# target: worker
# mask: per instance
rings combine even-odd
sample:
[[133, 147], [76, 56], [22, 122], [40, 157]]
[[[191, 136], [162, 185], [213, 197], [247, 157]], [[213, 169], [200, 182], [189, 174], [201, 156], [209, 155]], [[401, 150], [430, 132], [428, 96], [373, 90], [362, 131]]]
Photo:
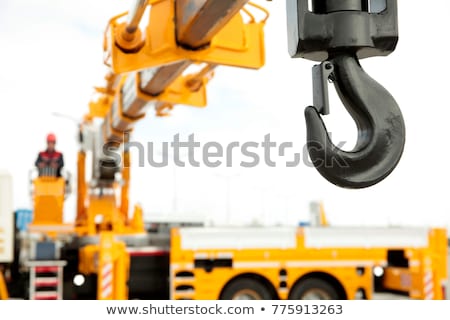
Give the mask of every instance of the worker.
[[35, 164], [39, 171], [39, 176], [54, 176], [61, 177], [61, 171], [64, 165], [63, 154], [60, 152], [56, 151], [55, 147], [56, 143], [56, 136], [52, 133], [47, 134], [47, 147], [45, 151], [40, 152], [36, 161]]

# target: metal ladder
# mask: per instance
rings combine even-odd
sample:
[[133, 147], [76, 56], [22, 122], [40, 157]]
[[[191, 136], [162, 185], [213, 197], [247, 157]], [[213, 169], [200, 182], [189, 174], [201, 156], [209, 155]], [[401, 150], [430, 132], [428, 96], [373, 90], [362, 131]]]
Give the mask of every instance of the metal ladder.
[[63, 269], [67, 262], [59, 260], [51, 260], [47, 261], [28, 261], [26, 265], [30, 268], [29, 289], [29, 300], [62, 300], [63, 288]]

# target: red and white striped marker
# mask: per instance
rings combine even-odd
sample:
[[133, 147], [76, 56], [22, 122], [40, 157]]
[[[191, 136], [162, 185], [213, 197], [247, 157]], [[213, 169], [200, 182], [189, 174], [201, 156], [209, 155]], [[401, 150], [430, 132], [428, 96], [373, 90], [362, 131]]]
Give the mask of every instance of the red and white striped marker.
[[111, 263], [105, 263], [102, 268], [102, 275], [101, 280], [102, 278], [101, 287], [101, 295], [103, 299], [106, 299], [111, 298], [112, 293], [113, 277], [113, 264]]
[[426, 272], [423, 279], [424, 283], [424, 295], [425, 295], [424, 299], [427, 300], [432, 300], [434, 297], [434, 289], [433, 278], [433, 274], [431, 271], [427, 271], [429, 272]]

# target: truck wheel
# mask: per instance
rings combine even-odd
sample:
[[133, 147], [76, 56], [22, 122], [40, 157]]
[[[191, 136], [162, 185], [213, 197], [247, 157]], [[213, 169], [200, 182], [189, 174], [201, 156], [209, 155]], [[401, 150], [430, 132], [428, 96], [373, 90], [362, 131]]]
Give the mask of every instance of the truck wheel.
[[225, 288], [221, 296], [220, 300], [271, 300], [272, 296], [269, 290], [263, 284], [256, 280], [252, 279], [238, 279], [233, 281], [228, 285]]
[[336, 289], [332, 285], [325, 281], [321, 279], [315, 278], [310, 278], [299, 282], [295, 285], [290, 294], [289, 297], [290, 300], [339, 300], [339, 295]]

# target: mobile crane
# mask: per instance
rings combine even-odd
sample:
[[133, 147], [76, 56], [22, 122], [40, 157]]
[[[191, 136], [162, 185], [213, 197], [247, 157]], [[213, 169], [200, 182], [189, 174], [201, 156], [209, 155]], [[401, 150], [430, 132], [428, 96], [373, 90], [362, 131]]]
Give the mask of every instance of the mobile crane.
[[[182, 230], [167, 234], [149, 234], [144, 225], [142, 208], [135, 206], [133, 213], [129, 215], [130, 154], [128, 144], [134, 125], [145, 116], [150, 108], [154, 108], [158, 116], [164, 116], [177, 104], [201, 107], [206, 105], [206, 87], [218, 65], [257, 69], [264, 65], [264, 26], [269, 14], [264, 8], [247, 0], [136, 0], [130, 11], [114, 17], [109, 21], [104, 38], [104, 62], [111, 70], [105, 77], [106, 85], [95, 90], [100, 96], [91, 102], [80, 128], [80, 146], [77, 163], [77, 212], [75, 222], [66, 224], [62, 222], [64, 183], [61, 178], [39, 177], [34, 180], [34, 218], [24, 242], [27, 249], [25, 265], [29, 271], [29, 289], [27, 295], [30, 299], [57, 299], [63, 297], [61, 285], [73, 280], [74, 286], [64, 286], [64, 297], [72, 298], [123, 299], [136, 297], [145, 298], [159, 296], [176, 298], [180, 288], [192, 288], [184, 283], [198, 277], [191, 270], [193, 265], [212, 275], [216, 264], [231, 267], [233, 259], [216, 248], [197, 247], [201, 249], [197, 255], [193, 247], [183, 247], [183, 238], [195, 240], [199, 236]], [[314, 67], [314, 107], [307, 108], [305, 112], [308, 128], [308, 146], [312, 160], [321, 174], [336, 185], [351, 188], [368, 187], [384, 179], [396, 166], [403, 150], [404, 126], [400, 110], [389, 93], [366, 74], [359, 65], [358, 59], [378, 55], [386, 55], [393, 51], [397, 41], [396, 0], [387, 0], [383, 9], [371, 11], [373, 0], [313, 1], [310, 9], [307, 0], [287, 0], [288, 14], [289, 54], [323, 63]], [[342, 99], [357, 122], [360, 133], [357, 148], [352, 153], [339, 150], [330, 142], [319, 114], [327, 114], [329, 110], [326, 82], [330, 79], [334, 81]], [[368, 297], [371, 286], [370, 268], [386, 261], [387, 248], [380, 249], [377, 244], [372, 251], [378, 256], [362, 263], [364, 276], [357, 287], [337, 286], [334, 293], [325, 296], [354, 298], [362, 290]], [[288, 298], [289, 289], [298, 288], [302, 276], [311, 276], [311, 270], [305, 270], [273, 292], [273, 296]], [[319, 162], [337, 154], [347, 165], [337, 167], [321, 166]], [[434, 255], [432, 235], [416, 249]], [[273, 243], [268, 247], [246, 248], [256, 260], [264, 259], [254, 252], [264, 250], [274, 251]], [[92, 177], [86, 178], [86, 153], [92, 154]], [[290, 237], [288, 247], [295, 252], [301, 248], [291, 247], [296, 238], [292, 230], [285, 230]], [[139, 26], [147, 8], [149, 12], [148, 24], [141, 30]], [[224, 288], [238, 275], [234, 273], [222, 278]], [[353, 248], [352, 255], [345, 250], [340, 254], [347, 264], [357, 248]], [[343, 275], [361, 265], [346, 264]], [[214, 294], [211, 298], [235, 297], [229, 290], [227, 295]], [[253, 9], [265, 15], [260, 21], [256, 19]], [[436, 271], [436, 281], [441, 282], [444, 273]], [[199, 66], [199, 71], [188, 73], [191, 65]], [[243, 265], [248, 264], [245, 257], [239, 257]], [[408, 255], [417, 259], [416, 254], [408, 251]], [[337, 275], [333, 283], [342, 283]], [[173, 279], [168, 287], [166, 279]], [[245, 274], [250, 274], [248, 266]]]

